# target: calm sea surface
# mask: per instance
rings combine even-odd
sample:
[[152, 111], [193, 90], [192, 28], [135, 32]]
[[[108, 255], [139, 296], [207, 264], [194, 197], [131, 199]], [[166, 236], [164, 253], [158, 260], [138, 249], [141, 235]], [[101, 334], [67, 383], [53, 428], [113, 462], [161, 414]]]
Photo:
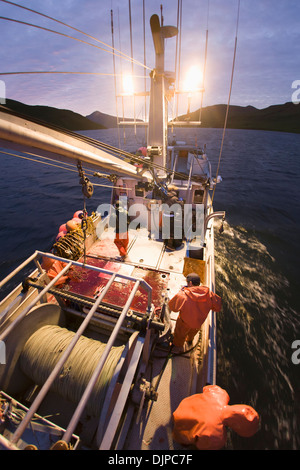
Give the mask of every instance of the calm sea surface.
[[[217, 384], [226, 389], [230, 397], [230, 404], [245, 403], [252, 405], [261, 415], [260, 431], [252, 438], [244, 439], [229, 431], [227, 449], [300, 449], [300, 366], [292, 362], [292, 343], [300, 338], [300, 286], [299, 279], [300, 201], [299, 197], [300, 179], [300, 135], [273, 132], [228, 130], [226, 134], [220, 171], [223, 180], [215, 192], [214, 209], [226, 211], [225, 230], [221, 236], [216, 229], [216, 291], [222, 296], [224, 306], [218, 317], [217, 347], [218, 351]], [[0, 279], [5, 276], [36, 249], [49, 250], [60, 225], [70, 219], [75, 211], [82, 208], [82, 195], [78, 174], [0, 154], [0, 190], [1, 212], [0, 249]], [[176, 131], [177, 139], [206, 144], [214, 175], [216, 171], [222, 135], [220, 128]], [[83, 133], [115, 146], [119, 144], [117, 130], [110, 129]], [[110, 189], [95, 187], [93, 198], [88, 201], [88, 211], [95, 210], [100, 203], [109, 201]], [[134, 152], [143, 142], [143, 133], [140, 129], [138, 135], [128, 131], [125, 144], [121, 133], [121, 147]]]

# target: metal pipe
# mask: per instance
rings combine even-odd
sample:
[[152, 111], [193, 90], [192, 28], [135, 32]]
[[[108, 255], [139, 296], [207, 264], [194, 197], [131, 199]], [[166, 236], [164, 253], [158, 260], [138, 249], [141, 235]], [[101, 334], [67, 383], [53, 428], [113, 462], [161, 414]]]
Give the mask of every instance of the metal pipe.
[[216, 385], [216, 318], [216, 314], [214, 311], [210, 311], [209, 320], [209, 329], [208, 333], [209, 341], [209, 345], [207, 353], [207, 373], [206, 384]]
[[[105, 326], [112, 330], [116, 324], [117, 320], [116, 318], [108, 317], [109, 316], [103, 314], [95, 313], [94, 317], [91, 322], [91, 324], [95, 325], [97, 327], [104, 325]], [[86, 314], [84, 313], [71, 308], [65, 308], [64, 311], [78, 317], [82, 319], [86, 317]], [[122, 327], [120, 329], [121, 333], [126, 334], [131, 334], [135, 332], [134, 328]]]
[[21, 450], [16, 446], [14, 445], [7, 439], [2, 435], [0, 435], [0, 445], [2, 445], [7, 450]]
[[16, 325], [20, 323], [20, 322], [35, 305], [47, 292], [65, 273], [71, 267], [72, 263], [70, 261], [60, 272], [38, 295], [18, 316], [5, 330], [0, 336], [0, 341], [6, 338], [10, 332], [14, 329]]
[[32, 148], [39, 150], [39, 155], [49, 157], [53, 160], [61, 162], [76, 164], [79, 160], [89, 167], [99, 172], [99, 168], [115, 172], [125, 175], [135, 177], [139, 179], [136, 168], [130, 164], [100, 148], [97, 148], [87, 142], [81, 141], [77, 138], [72, 136], [22, 118], [5, 113], [0, 112], [0, 142], [2, 147], [18, 150], [25, 152], [32, 152]]
[[137, 368], [138, 363], [144, 347], [145, 339], [142, 337], [138, 337], [136, 344], [132, 353], [128, 367], [121, 387], [108, 423], [105, 429], [105, 433], [100, 443], [99, 450], [110, 450], [113, 440], [116, 434], [121, 417], [123, 411], [126, 403]]
[[20, 271], [28, 264], [36, 258], [37, 254], [37, 251], [21, 264], [7, 276], [0, 282], [0, 288], [2, 288], [4, 284], [10, 280], [13, 277]]
[[129, 297], [116, 324], [114, 328], [107, 344], [102, 355], [90, 380], [76, 409], [70, 421], [62, 439], [67, 442], [70, 440], [80, 418], [82, 413], [86, 406], [93, 389], [104, 366], [107, 358], [117, 336], [117, 335], [131, 304], [138, 289], [140, 284], [140, 280], [137, 280]]
[[174, 148], [172, 150], [172, 156], [174, 159], [174, 161], [173, 163], [172, 178], [171, 180], [173, 184], [173, 182], [175, 173], [175, 169], [177, 164], [178, 157], [178, 153], [176, 153], [175, 158], [174, 157]]
[[[71, 260], [73, 261], [70, 261], [73, 265], [87, 268], [98, 272], [111, 274], [111, 275], [115, 273], [115, 271], [112, 271], [94, 266], [81, 263], [82, 262], [78, 262]], [[150, 312], [152, 300], [152, 289], [150, 285], [145, 281], [142, 278], [140, 281], [141, 287], [144, 287], [148, 292], [148, 311]], [[38, 251], [37, 253], [42, 256], [43, 256], [56, 260], [58, 260], [65, 263], [66, 261], [65, 259], [51, 254]], [[131, 281], [136, 282], [136, 278], [121, 273], [117, 273], [118, 277], [120, 277]]]
[[[15, 275], [19, 272], [28, 264], [32, 261], [36, 259], [37, 256], [41, 256], [49, 258], [60, 261], [66, 264], [66, 259], [52, 254], [39, 251], [37, 251], [32, 255], [20, 265], [5, 278], [0, 282], [0, 288], [7, 282]], [[89, 269], [94, 270], [98, 272], [107, 273], [112, 275], [115, 271], [109, 271], [109, 270], [86, 264], [72, 260], [68, 261], [73, 265], [82, 267], [86, 267]], [[151, 309], [152, 295], [152, 289], [150, 285], [145, 281], [141, 278], [141, 286], [145, 288], [148, 292], [148, 308]], [[135, 282], [136, 278], [118, 272], [118, 277]]]
[[31, 406], [24, 418], [16, 430], [11, 440], [12, 443], [16, 443], [19, 439], [25, 430], [30, 421], [42, 402], [49, 390], [56, 377], [60, 372], [64, 364], [68, 358], [74, 348], [80, 337], [83, 333], [95, 312], [114, 280], [116, 275], [115, 272], [109, 280], [101, 294], [97, 299], [94, 305], [89, 312], [85, 319], [82, 323], [58, 362], [41, 389]]
[[223, 217], [224, 220], [225, 216], [225, 211], [216, 211], [209, 215], [205, 218], [204, 227], [204, 233], [206, 233], [207, 228], [209, 220], [216, 217]]
[[[209, 323], [208, 330], [208, 338], [209, 338], [207, 354], [207, 372], [206, 383], [214, 385], [216, 382], [216, 353], [217, 355], [216, 346], [216, 313], [211, 310], [207, 319]], [[209, 262], [209, 286], [211, 291], [215, 293], [215, 288], [214, 283], [215, 285], [214, 274], [215, 270], [214, 265], [214, 257], [210, 255]]]

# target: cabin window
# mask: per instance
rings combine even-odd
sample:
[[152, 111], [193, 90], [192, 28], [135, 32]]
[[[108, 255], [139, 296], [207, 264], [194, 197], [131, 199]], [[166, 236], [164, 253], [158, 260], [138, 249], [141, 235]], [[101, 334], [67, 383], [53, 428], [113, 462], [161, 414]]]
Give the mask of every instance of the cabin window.
[[187, 173], [188, 156], [188, 152], [186, 151], [181, 150], [178, 155], [177, 166], [176, 171], [179, 172], [183, 173]]
[[195, 190], [194, 195], [194, 201], [192, 201], [196, 204], [201, 204], [203, 201], [204, 194], [204, 190], [198, 189], [200, 190]]
[[144, 197], [144, 189], [140, 187], [136, 186], [135, 187], [135, 196], [138, 197]]

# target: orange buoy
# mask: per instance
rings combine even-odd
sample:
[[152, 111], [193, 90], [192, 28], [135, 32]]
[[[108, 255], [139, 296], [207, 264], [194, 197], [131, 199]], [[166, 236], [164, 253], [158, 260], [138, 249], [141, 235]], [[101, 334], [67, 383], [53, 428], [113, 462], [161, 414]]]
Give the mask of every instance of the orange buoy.
[[56, 237], [56, 242], [61, 238], [68, 232], [66, 231], [60, 231]]
[[83, 211], [81, 210], [77, 211], [76, 211], [73, 216], [73, 219], [76, 218], [82, 219], [84, 215]]
[[[73, 230], [76, 230], [78, 227], [78, 222], [76, 220], [72, 219], [73, 220], [69, 220], [66, 224], [67, 230], [69, 232]], [[81, 224], [81, 221], [80, 222]]]
[[145, 147], [141, 147], [137, 150], [142, 154], [142, 156], [146, 157], [147, 155], [147, 148]]
[[67, 227], [66, 224], [62, 224], [59, 228], [58, 233], [62, 232], [63, 230], [66, 234], [67, 231]]

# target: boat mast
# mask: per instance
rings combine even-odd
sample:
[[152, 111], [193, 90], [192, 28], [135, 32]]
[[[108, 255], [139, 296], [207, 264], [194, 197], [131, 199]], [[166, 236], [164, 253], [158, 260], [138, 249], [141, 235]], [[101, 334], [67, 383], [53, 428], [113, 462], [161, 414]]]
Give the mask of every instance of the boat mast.
[[[152, 157], [154, 163], [159, 165], [165, 169], [166, 165], [167, 137], [168, 121], [168, 117], [166, 93], [170, 87], [166, 77], [164, 67], [164, 54], [165, 50], [164, 39], [177, 35], [178, 31], [176, 27], [166, 26], [161, 26], [158, 15], [152, 15], [150, 22], [155, 51], [155, 66], [150, 75], [151, 79], [150, 102], [149, 116], [148, 137], [147, 148], [148, 146], [148, 155]], [[165, 171], [159, 169], [157, 177], [165, 177]]]

